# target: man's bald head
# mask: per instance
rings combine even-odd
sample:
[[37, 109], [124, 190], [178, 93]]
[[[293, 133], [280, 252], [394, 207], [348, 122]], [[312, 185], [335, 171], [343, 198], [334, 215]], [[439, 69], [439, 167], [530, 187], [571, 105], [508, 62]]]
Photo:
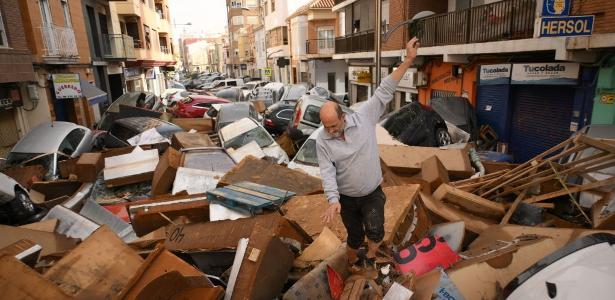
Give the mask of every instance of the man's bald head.
[[333, 136], [340, 136], [343, 132], [344, 127], [345, 123], [344, 118], [344, 114], [339, 104], [335, 102], [331, 101], [327, 101], [320, 109], [320, 118], [323, 125], [328, 133]]

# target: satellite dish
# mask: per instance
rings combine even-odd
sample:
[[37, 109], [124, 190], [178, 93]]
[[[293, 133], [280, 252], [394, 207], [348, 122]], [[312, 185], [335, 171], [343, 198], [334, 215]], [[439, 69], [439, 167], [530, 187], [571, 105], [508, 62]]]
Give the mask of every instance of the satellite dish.
[[424, 18], [434, 15], [435, 15], [435, 13], [431, 11], [421, 11], [413, 16], [411, 20], [413, 21]]

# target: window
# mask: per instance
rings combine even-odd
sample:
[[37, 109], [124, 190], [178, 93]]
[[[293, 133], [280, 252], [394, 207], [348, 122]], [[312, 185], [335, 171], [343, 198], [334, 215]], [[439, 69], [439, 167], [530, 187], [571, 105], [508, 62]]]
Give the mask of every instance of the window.
[[382, 22], [383, 32], [389, 31], [388, 30], [389, 21], [390, 15], [390, 8], [389, 0], [383, 0], [382, 3]]
[[336, 86], [335, 75], [337, 75], [333, 72], [327, 74], [328, 88], [332, 93], [335, 93], [336, 91]]
[[144, 24], [145, 41], [146, 48], [149, 49], [151, 48], [150, 29], [149, 26], [145, 25]]
[[319, 41], [318, 42], [318, 48], [321, 49], [330, 49], [334, 48], [334, 29], [331, 27], [321, 27], [317, 29], [318, 37]]
[[246, 19], [247, 24], [250, 25], [255, 25], [259, 24], [259, 20], [258, 16], [247, 16]]
[[270, 12], [273, 13], [275, 10], [275, 0], [270, 0], [270, 5], [271, 5], [270, 9], [271, 8]]
[[277, 113], [276, 117], [283, 120], [287, 120], [290, 121], [294, 112], [292, 109], [284, 109]]
[[231, 20], [232, 25], [243, 25], [243, 16], [233, 16]]
[[228, 81], [227, 84], [227, 86], [237, 86], [237, 82], [235, 81]]
[[6, 33], [2, 15], [2, 13], [0, 10], [0, 47], [8, 47], [8, 42], [7, 35]]
[[82, 129], [74, 129], [74, 130], [70, 132], [62, 142], [58, 150], [62, 153], [69, 155], [73, 155], [72, 154], [77, 148], [85, 135], [85, 131]]
[[211, 103], [197, 103], [199, 104], [195, 104], [194, 107], [201, 108], [211, 108]]
[[315, 124], [320, 124], [320, 118], [319, 114], [320, 110], [320, 107], [312, 105], [308, 105], [305, 112], [304, 116], [304, 120]]
[[67, 0], [62, 0], [61, 3], [63, 13], [65, 24], [65, 26], [70, 28], [72, 27], [72, 23], [70, 14], [70, 10], [69, 5]]

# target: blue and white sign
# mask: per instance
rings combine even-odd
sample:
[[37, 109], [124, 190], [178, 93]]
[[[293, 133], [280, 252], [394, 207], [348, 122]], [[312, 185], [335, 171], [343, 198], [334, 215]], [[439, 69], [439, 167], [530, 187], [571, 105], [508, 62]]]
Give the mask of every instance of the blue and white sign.
[[510, 82], [512, 64], [497, 64], [495, 65], [482, 65], [480, 68], [479, 81], [480, 85], [486, 85], [509, 84]]
[[543, 3], [542, 16], [546, 17], [563, 16], [568, 16], [570, 12], [571, 2], [570, 0], [544, 0]]
[[565, 17], [557, 17], [541, 18], [540, 37], [550, 37], [573, 36], [587, 36], [592, 34], [594, 25], [594, 16], [569, 16]]
[[578, 79], [580, 66], [576, 63], [534, 63], [530, 64], [514, 64], [512, 69], [511, 84], [524, 85], [575, 85], [578, 83]]

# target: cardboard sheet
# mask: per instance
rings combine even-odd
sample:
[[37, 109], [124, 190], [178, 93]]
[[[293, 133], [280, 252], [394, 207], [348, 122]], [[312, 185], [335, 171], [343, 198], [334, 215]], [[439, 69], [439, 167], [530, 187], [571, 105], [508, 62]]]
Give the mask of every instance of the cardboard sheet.
[[437, 156], [444, 166], [448, 171], [450, 176], [456, 178], [466, 178], [470, 176], [474, 173], [469, 160], [467, 149], [442, 149], [431, 147], [397, 146], [391, 145], [379, 145], [380, 157], [390, 168], [399, 173], [412, 174], [420, 172], [422, 162], [433, 156]]

